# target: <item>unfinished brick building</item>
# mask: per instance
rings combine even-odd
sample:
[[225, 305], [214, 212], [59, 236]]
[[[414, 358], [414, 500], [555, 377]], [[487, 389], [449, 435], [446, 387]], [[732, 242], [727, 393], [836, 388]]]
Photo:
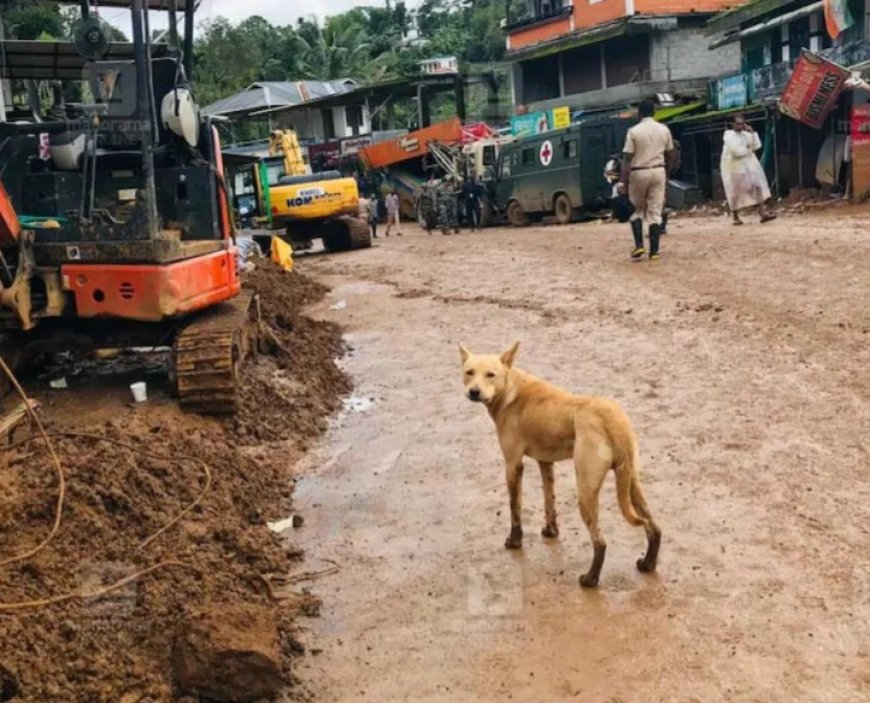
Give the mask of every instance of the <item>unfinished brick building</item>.
[[565, 105], [575, 110], [593, 110], [630, 103], [658, 94], [706, 96], [708, 78], [735, 72], [740, 69], [740, 50], [731, 44], [712, 51], [703, 27], [714, 14], [743, 3], [739, 0], [527, 0], [527, 6], [506, 20], [507, 59], [513, 63], [512, 84], [515, 105], [531, 110], [542, 110]]

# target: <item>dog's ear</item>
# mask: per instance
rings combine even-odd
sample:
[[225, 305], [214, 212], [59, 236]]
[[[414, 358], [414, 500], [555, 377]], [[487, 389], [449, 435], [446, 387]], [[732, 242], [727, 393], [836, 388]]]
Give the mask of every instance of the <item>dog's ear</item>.
[[506, 367], [511, 368], [512, 366], [518, 350], [520, 342], [516, 341], [508, 350], [501, 354], [501, 361]]
[[459, 347], [461, 357], [463, 364], [465, 363], [471, 354], [468, 349], [466, 349], [460, 342]]

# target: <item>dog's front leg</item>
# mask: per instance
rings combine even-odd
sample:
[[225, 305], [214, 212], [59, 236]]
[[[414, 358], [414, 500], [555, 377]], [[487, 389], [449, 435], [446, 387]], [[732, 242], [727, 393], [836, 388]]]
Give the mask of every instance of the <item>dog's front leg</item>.
[[511, 517], [511, 528], [510, 533], [504, 544], [507, 549], [521, 549], [523, 535], [521, 518], [522, 502], [522, 486], [523, 466], [522, 459], [506, 459], [506, 480], [509, 497]]

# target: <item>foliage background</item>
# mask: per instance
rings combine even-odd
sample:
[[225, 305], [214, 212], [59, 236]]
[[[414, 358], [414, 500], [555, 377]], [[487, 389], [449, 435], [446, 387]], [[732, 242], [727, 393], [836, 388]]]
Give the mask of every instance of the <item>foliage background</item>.
[[[330, 80], [349, 77], [366, 84], [415, 75], [420, 59], [438, 56], [457, 56], [464, 68], [499, 71], [503, 99], [508, 94], [506, 72], [500, 65], [505, 49], [505, 37], [500, 25], [509, 9], [515, 18], [526, 6], [525, 0], [425, 0], [416, 8], [416, 24], [405, 2], [387, 2], [384, 6], [358, 6], [347, 12], [330, 16], [322, 22], [313, 17], [299, 19], [295, 25], [276, 26], [261, 16], [253, 16], [235, 25], [221, 17], [199, 25], [195, 47], [195, 90], [199, 104], [205, 105], [241, 90], [258, 81]], [[7, 38], [34, 39], [68, 38], [79, 11], [74, 7], [63, 7], [40, 0], [0, 0], [0, 8]], [[433, 106], [433, 118], [445, 117], [454, 109], [449, 99], [440, 97]], [[472, 92], [468, 101], [469, 114], [482, 113], [486, 98]], [[119, 31], [113, 30], [117, 40], [125, 39]]]

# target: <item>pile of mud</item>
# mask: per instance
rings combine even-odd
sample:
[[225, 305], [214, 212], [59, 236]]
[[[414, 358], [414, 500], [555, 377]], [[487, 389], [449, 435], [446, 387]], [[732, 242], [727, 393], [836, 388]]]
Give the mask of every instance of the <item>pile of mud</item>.
[[328, 415], [340, 407], [341, 399], [350, 389], [350, 382], [334, 363], [325, 363], [341, 357], [343, 350], [340, 329], [335, 323], [313, 320], [301, 314], [301, 309], [323, 298], [327, 291], [325, 287], [303, 276], [287, 273], [269, 262], [265, 262], [245, 278], [244, 287], [260, 293], [262, 315], [267, 329], [269, 353], [246, 367], [242, 393], [242, 411], [233, 419], [232, 426], [240, 442], [274, 441], [292, 438], [303, 450], [326, 429]]
[[[91, 425], [53, 419], [50, 406], [45, 418], [67, 480], [61, 526], [53, 540], [32, 558], [0, 567], [0, 701], [19, 703], [152, 703], [200, 699], [178, 688], [179, 646], [186, 622], [227, 622], [227, 630], [215, 639], [248, 646], [221, 614], [251, 611], [250, 621], [277, 625], [273, 662], [285, 680], [292, 683], [291, 660], [301, 649], [293, 634], [295, 617], [316, 612], [317, 604], [297, 584], [281, 589], [281, 576], [301, 570], [301, 553], [266, 528], [266, 521], [289, 515], [296, 449], [321, 432], [349, 384], [333, 362], [342, 349], [339, 328], [305, 318], [301, 311], [326, 291], [298, 274], [285, 275], [267, 263], [246, 283], [261, 292], [266, 319], [279, 343], [273, 355], [260, 355], [245, 373], [252, 386], [245, 391], [245, 408], [233, 422], [184, 414], [170, 401], [121, 410], [109, 421]], [[47, 535], [53, 520], [59, 484], [48, 452], [42, 440], [22, 443], [0, 454], [0, 562], [34, 547]], [[154, 570], [101, 598], [78, 597], [157, 566]], [[8, 612], [3, 605], [54, 598], [67, 594], [77, 595], [68, 601]], [[142, 544], [185, 511], [209, 483], [201, 501], [155, 540]], [[295, 440], [276, 445], [257, 438]], [[227, 700], [211, 689], [208, 700]]]

